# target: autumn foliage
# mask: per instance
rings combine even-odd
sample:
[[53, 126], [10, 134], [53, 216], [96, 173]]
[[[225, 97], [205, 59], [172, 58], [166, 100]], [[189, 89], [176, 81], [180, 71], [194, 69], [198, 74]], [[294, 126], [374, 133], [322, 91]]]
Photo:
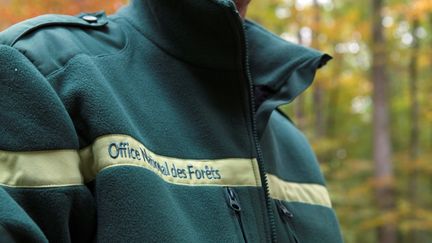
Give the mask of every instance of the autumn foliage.
[[127, 2], [127, 0], [70, 0], [66, 1], [60, 0], [0, 0], [0, 30], [5, 28], [13, 24], [29, 18], [35, 17], [39, 15], [52, 13], [74, 15], [84, 12], [94, 12], [102, 10], [108, 13], [112, 13], [117, 9]]

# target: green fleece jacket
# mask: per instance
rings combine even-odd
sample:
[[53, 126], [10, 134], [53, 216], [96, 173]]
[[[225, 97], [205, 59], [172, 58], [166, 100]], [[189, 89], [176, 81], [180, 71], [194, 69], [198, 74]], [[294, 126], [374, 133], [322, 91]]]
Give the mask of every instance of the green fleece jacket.
[[47, 15], [28, 20], [11, 27], [0, 35], [0, 242], [265, 242], [336, 243], [342, 241], [337, 221], [317, 162], [306, 139], [290, 120], [276, 108], [288, 103], [311, 84], [315, 71], [329, 60], [329, 56], [283, 40], [250, 21], [242, 21], [231, 0], [136, 0], [108, 18], [101, 12], [76, 16]]

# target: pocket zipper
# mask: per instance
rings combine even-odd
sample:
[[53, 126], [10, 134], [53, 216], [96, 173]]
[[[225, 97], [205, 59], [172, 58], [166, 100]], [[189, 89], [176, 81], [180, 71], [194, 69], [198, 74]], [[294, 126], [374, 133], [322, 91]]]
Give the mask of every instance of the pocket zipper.
[[242, 210], [237, 194], [234, 189], [230, 188], [231, 187], [226, 187], [225, 189], [225, 193], [227, 201], [228, 206], [233, 210], [235, 215], [236, 215], [237, 221], [240, 227], [244, 241], [246, 243], [248, 242], [246, 236], [244, 228], [242, 221], [241, 214], [241, 210]]
[[276, 202], [279, 213], [281, 216], [284, 222], [288, 223], [294, 216], [280, 200], [276, 200]]
[[290, 211], [288, 209], [280, 200], [275, 200], [279, 214], [281, 217], [283, 221], [287, 226], [288, 230], [293, 242], [295, 243], [299, 243], [299, 241], [295, 233], [292, 228], [293, 228], [292, 223], [292, 219], [294, 218], [294, 214]]

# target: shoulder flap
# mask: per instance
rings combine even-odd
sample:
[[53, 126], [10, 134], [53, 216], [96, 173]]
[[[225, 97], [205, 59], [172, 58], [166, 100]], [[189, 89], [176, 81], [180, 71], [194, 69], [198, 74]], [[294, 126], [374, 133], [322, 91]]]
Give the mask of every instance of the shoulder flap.
[[27, 34], [34, 31], [44, 27], [53, 26], [68, 26], [84, 28], [99, 28], [104, 26], [108, 23], [108, 19], [103, 11], [93, 13], [83, 13], [76, 16], [65, 15], [51, 14], [44, 15], [23, 21], [10, 27], [2, 32], [0, 32], [0, 44], [12, 46], [21, 38]]

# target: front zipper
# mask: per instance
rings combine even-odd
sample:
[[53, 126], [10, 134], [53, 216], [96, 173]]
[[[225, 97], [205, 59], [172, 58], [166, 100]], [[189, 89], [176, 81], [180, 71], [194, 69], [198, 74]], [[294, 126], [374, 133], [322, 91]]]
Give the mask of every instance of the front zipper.
[[[260, 147], [258, 134], [257, 130], [255, 108], [255, 98], [252, 77], [250, 72], [248, 52], [248, 44], [245, 32], [246, 32], [244, 23], [240, 16], [237, 12], [229, 11], [235, 14], [235, 24], [237, 25], [236, 29], [240, 30], [239, 33], [242, 60], [243, 74], [247, 82], [249, 87], [250, 113], [252, 122], [251, 126], [253, 139], [255, 150], [257, 154], [257, 158], [260, 176], [262, 182], [262, 186], [264, 191], [265, 204], [269, 221], [270, 229], [270, 242], [277, 242], [276, 235], [276, 226], [273, 212], [272, 207], [272, 202], [270, 198], [270, 195], [267, 176], [264, 165], [262, 152]], [[232, 8], [237, 9], [233, 4]]]
[[236, 193], [235, 190], [229, 187], [226, 187], [225, 190], [225, 194], [227, 201], [228, 206], [233, 210], [235, 215], [237, 219], [238, 224], [239, 224], [244, 241], [246, 243], [248, 242], [246, 236], [242, 220], [241, 213], [241, 207], [240, 202]]
[[293, 213], [290, 211], [288, 209], [283, 203], [283, 202], [279, 200], [275, 200], [276, 202], [277, 209], [281, 218], [283, 222], [286, 226], [287, 227], [290, 239], [293, 243], [299, 243], [299, 241], [295, 233], [291, 224], [294, 217]]

